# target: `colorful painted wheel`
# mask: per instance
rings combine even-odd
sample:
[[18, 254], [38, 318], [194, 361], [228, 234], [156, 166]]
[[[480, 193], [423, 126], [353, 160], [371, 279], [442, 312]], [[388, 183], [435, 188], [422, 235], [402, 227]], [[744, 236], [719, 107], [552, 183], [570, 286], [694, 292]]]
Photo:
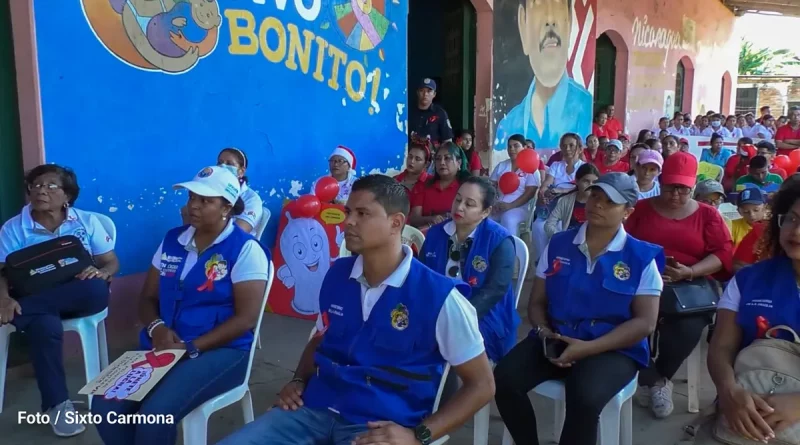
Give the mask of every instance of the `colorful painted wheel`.
[[361, 51], [368, 51], [377, 47], [384, 38], [391, 24], [390, 20], [386, 16], [386, 0], [333, 0], [332, 4], [337, 24], [343, 35], [348, 46]]

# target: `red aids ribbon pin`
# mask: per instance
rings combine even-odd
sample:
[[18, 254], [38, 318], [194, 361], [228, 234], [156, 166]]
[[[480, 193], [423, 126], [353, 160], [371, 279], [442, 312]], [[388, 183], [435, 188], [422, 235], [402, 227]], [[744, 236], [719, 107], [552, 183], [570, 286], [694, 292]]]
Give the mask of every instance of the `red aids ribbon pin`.
[[145, 365], [149, 365], [153, 368], [158, 368], [167, 366], [171, 364], [175, 359], [175, 355], [171, 353], [165, 353], [158, 355], [151, 351], [145, 355], [145, 360], [143, 361], [132, 364], [132, 369], [134, 369]]
[[770, 323], [766, 318], [762, 316], [758, 316], [756, 319], [757, 330], [757, 334], [756, 338], [765, 338], [767, 332], [770, 328]]
[[214, 290], [214, 280], [213, 276], [212, 276], [207, 279], [205, 283], [197, 288], [197, 290], [202, 292], [207, 290], [210, 292]]
[[561, 260], [557, 258], [553, 261], [552, 266], [552, 271], [550, 272], [546, 272], [545, 275], [549, 277], [554, 275], [558, 273], [561, 269], [562, 268], [562, 264]]

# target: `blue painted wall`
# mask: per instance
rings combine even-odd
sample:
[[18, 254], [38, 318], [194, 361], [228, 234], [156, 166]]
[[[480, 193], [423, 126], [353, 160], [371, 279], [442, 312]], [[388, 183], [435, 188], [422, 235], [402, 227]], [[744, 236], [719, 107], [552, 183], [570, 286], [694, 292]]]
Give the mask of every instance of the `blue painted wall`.
[[[356, 151], [359, 174], [401, 168], [404, 154], [407, 86], [407, 0], [310, 0], [219, 0], [197, 17], [191, 10], [207, 0], [165, 0], [168, 11], [162, 14], [149, 13], [145, 0], [34, 0], [46, 160], [75, 168], [82, 189], [76, 207], [111, 215], [118, 227], [117, 251], [125, 274], [144, 271], [166, 230], [180, 224], [179, 209], [187, 200], [184, 194], [172, 190], [172, 184], [191, 178], [199, 169], [214, 162], [221, 147], [236, 146], [249, 154], [249, 180], [275, 216], [284, 200], [309, 191], [312, 181], [327, 173], [327, 157], [336, 145], [346, 145]], [[140, 29], [126, 29], [124, 18], [132, 5], [141, 7], [142, 22], [156, 28], [152, 36], [136, 39]], [[263, 241], [273, 245], [278, 218], [273, 216]], [[179, 30], [189, 42], [164, 41]], [[372, 27], [371, 39], [361, 37], [362, 23]], [[187, 68], [174, 68], [191, 62], [194, 54], [202, 56]], [[157, 58], [144, 58], [156, 48]], [[130, 32], [141, 49], [131, 43]]]

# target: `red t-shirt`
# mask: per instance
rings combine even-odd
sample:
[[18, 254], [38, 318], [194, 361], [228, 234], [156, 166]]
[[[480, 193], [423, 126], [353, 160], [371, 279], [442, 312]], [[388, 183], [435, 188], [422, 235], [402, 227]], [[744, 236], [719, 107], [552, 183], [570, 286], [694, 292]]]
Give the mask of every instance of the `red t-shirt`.
[[483, 168], [481, 162], [480, 157], [475, 149], [473, 149], [470, 158], [468, 162], [468, 169], [470, 172], [478, 170], [478, 171]]
[[[426, 172], [422, 172], [415, 185], [414, 184], [414, 188], [419, 184], [423, 183], [429, 179], [430, 175]], [[403, 172], [395, 176], [396, 181], [402, 183], [406, 176], [406, 171]], [[410, 199], [413, 188], [408, 191]]]
[[630, 171], [630, 163], [620, 160], [614, 164], [610, 166], [605, 165], [604, 162], [594, 163], [601, 175], [611, 172], [615, 172], [626, 173]]
[[623, 132], [623, 128], [621, 122], [614, 117], [608, 118], [606, 123], [605, 128], [608, 133], [613, 136], [612, 139], [618, 139], [620, 134]]
[[608, 130], [608, 125], [600, 126], [596, 123], [592, 123], [592, 133], [599, 138], [601, 137], [605, 137], [609, 139], [616, 139], [616, 135], [613, 137], [611, 136], [612, 132]]
[[438, 181], [429, 187], [426, 183], [418, 182], [412, 190], [410, 200], [411, 208], [418, 207], [422, 207], [422, 216], [440, 215], [448, 213], [452, 210], [452, 205], [460, 185], [458, 181], [453, 181], [444, 189], [440, 189], [440, 184]]
[[630, 235], [638, 239], [662, 246], [665, 252], [665, 256], [672, 256], [680, 263], [691, 267], [713, 253], [722, 263], [726, 278], [732, 269], [733, 245], [730, 233], [720, 213], [714, 208], [706, 204], [699, 203], [699, 208], [692, 214], [681, 220], [670, 219], [659, 214], [652, 205], [652, 199], [638, 201], [633, 212], [625, 224], [625, 228]]
[[755, 249], [757, 243], [763, 234], [767, 226], [767, 221], [760, 221], [753, 224], [751, 231], [741, 240], [734, 253], [733, 259], [746, 264], [754, 264], [757, 260]]
[[596, 152], [594, 157], [592, 158], [590, 153], [588, 149], [584, 149], [583, 152], [585, 162], [593, 164], [598, 166], [602, 163], [604, 154], [602, 150], [598, 148]]
[[[800, 139], [800, 125], [796, 130], [791, 128], [791, 124], [787, 124], [777, 129], [775, 136], [775, 141], [795, 140]], [[794, 149], [784, 149], [778, 148], [778, 154], [788, 155]]]
[[544, 172], [546, 169], [545, 163], [540, 159], [539, 162], [538, 170]]
[[744, 162], [739, 166], [740, 155], [736, 154], [729, 158], [725, 166], [724, 171], [724, 176], [727, 177], [732, 178], [734, 182], [739, 178], [748, 174], [749, 172], [749, 157], [748, 162]]

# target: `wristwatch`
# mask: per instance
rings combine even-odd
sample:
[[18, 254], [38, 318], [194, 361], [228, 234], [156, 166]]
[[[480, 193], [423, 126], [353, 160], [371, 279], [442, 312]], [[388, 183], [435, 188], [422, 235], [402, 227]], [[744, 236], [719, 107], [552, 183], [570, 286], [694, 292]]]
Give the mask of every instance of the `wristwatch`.
[[429, 445], [431, 442], [432, 433], [426, 425], [420, 424], [414, 428], [414, 434], [416, 439], [423, 445]]
[[189, 358], [193, 359], [197, 358], [200, 354], [200, 352], [193, 343], [194, 342], [190, 341], [185, 343], [186, 348]]

